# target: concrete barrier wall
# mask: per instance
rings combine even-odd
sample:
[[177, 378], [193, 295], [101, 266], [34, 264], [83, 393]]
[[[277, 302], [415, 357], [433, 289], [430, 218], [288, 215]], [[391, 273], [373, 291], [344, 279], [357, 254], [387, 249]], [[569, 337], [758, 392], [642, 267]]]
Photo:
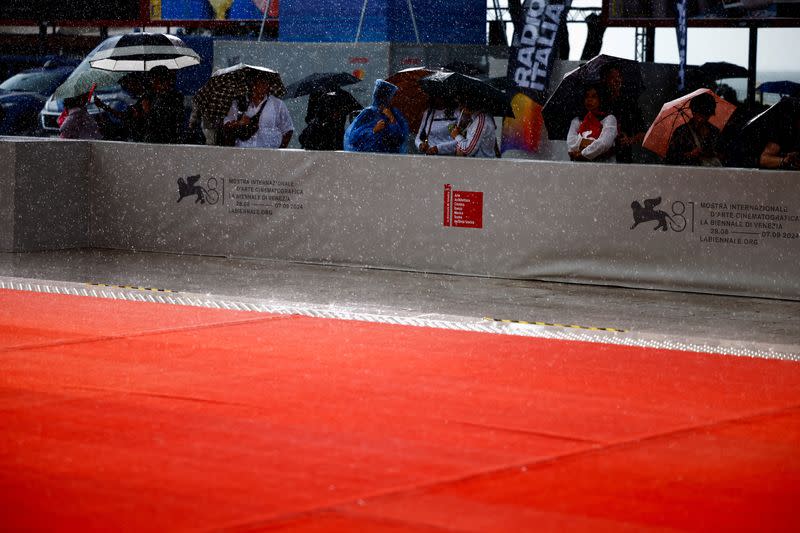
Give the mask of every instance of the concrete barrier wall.
[[91, 145], [79, 141], [61, 142], [19, 139], [0, 142], [0, 181], [2, 188], [0, 199], [0, 251], [24, 251], [73, 248], [88, 246], [88, 174]]
[[[797, 173], [726, 169], [678, 168], [662, 166], [585, 164], [365, 154], [134, 145], [95, 143], [92, 170], [92, 223], [89, 237], [94, 246], [332, 263], [434, 272], [594, 283], [792, 298], [800, 298], [800, 278], [795, 271], [800, 258], [800, 194]], [[191, 195], [179, 199], [178, 179], [186, 180], [197, 175]], [[660, 198], [658, 206], [646, 200]], [[641, 222], [635, 226], [634, 212]]]
[[[90, 148], [88, 242], [95, 247], [258, 258], [486, 276], [536, 279], [800, 299], [800, 278], [796, 271], [800, 258], [800, 193], [797, 173], [728, 169], [677, 168], [661, 166], [585, 164], [275, 150], [250, 150], [197, 146], [163, 146], [94, 142], [83, 145]], [[62, 143], [59, 150], [82, 149], [80, 143]], [[47, 142], [29, 146], [49, 154]]]

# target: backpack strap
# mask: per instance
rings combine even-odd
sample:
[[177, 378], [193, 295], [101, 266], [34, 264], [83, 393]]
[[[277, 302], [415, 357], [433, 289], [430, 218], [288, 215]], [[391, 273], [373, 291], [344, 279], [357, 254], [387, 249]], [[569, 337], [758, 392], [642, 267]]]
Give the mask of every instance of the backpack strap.
[[259, 107], [257, 112], [251, 117], [251, 121], [258, 122], [260, 119], [260, 117], [265, 106], [269, 99], [268, 95], [264, 100]]

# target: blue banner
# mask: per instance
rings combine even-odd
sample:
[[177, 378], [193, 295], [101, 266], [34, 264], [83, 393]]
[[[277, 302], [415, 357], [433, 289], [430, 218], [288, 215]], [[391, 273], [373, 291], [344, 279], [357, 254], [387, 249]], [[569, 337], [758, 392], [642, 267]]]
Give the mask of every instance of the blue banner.
[[685, 88], [685, 76], [687, 60], [687, 0], [677, 0], [676, 7], [676, 29], [679, 59], [678, 82], [678, 90], [682, 92]]

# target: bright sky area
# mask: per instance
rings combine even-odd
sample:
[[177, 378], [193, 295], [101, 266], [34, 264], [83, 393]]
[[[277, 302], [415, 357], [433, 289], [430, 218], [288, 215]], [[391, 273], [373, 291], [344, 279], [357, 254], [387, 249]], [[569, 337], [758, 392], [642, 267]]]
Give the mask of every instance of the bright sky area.
[[[688, 63], [697, 65], [710, 61], [726, 61], [747, 67], [748, 59], [748, 30], [741, 28], [689, 28], [687, 59]], [[757, 71], [797, 71], [796, 77], [800, 79], [800, 60], [797, 52], [800, 48], [800, 28], [760, 28], [758, 34]], [[605, 33], [602, 53], [632, 59], [635, 55], [635, 28], [608, 28]], [[678, 55], [675, 28], [658, 28], [656, 32], [655, 61], [666, 63], [678, 63]], [[571, 50], [570, 59], [579, 59], [585, 42], [586, 34], [586, 26], [581, 23], [569, 24]], [[573, 0], [572, 7], [601, 7], [601, 0]], [[499, 0], [501, 5], [507, 5], [507, 0]], [[494, 0], [488, 0], [488, 6], [494, 5]]]

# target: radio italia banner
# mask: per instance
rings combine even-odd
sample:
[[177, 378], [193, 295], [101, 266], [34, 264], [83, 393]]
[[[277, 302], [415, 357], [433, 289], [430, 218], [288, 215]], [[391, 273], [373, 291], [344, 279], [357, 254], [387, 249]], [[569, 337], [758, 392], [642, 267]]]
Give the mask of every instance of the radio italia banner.
[[679, 91], [685, 90], [685, 76], [687, 60], [687, 40], [688, 36], [687, 25], [687, 0], [678, 0], [676, 3], [676, 26], [678, 50], [679, 55], [678, 86]]
[[509, 93], [513, 95], [511, 101], [515, 116], [513, 119], [505, 119], [503, 125], [502, 151], [515, 150], [538, 153], [543, 125], [541, 109], [546, 99], [546, 94], [557, 49], [559, 28], [563, 27], [572, 0], [526, 0], [521, 11], [524, 21], [515, 21], [515, 32], [510, 49], [508, 69]]

